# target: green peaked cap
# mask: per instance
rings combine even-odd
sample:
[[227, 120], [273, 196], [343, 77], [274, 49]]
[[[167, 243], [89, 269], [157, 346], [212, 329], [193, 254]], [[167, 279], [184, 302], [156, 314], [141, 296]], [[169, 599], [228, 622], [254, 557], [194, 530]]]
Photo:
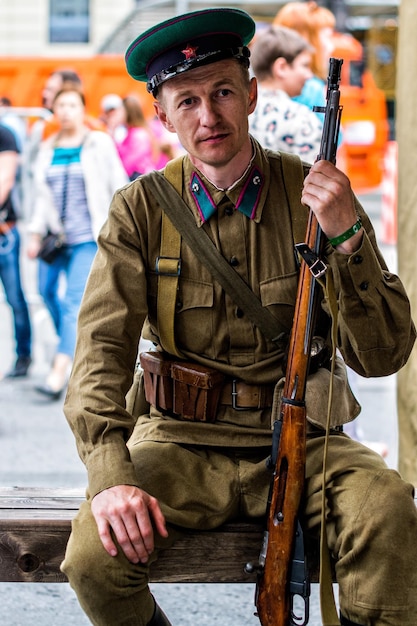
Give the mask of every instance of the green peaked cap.
[[226, 8], [211, 8], [177, 16], [152, 27], [136, 38], [127, 49], [125, 57], [127, 71], [134, 79], [148, 83], [148, 90], [153, 91], [163, 82], [187, 70], [226, 58], [248, 59], [249, 53], [247, 46], [254, 36], [255, 30], [255, 23], [248, 13], [238, 9]]

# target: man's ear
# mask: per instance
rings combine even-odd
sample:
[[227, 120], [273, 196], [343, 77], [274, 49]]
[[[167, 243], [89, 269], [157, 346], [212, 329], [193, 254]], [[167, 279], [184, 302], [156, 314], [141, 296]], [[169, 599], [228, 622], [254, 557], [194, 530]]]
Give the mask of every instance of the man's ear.
[[251, 114], [255, 110], [257, 102], [257, 79], [254, 77], [252, 77], [250, 83], [249, 91], [248, 110], [248, 114]]
[[170, 132], [174, 133], [176, 132], [173, 126], [169, 120], [165, 111], [163, 107], [159, 101], [154, 101], [153, 104], [156, 114], [163, 126]]
[[272, 65], [272, 73], [274, 78], [278, 78], [281, 79], [285, 74], [286, 70], [287, 70], [289, 65], [285, 58], [283, 57], [278, 57], [274, 62]]

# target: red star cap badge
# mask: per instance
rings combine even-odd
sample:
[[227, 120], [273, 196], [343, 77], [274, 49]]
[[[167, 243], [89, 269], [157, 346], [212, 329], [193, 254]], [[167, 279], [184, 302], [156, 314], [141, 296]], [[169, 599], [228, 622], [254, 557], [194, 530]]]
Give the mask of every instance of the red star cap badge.
[[185, 55], [185, 59], [187, 60], [196, 58], [196, 52], [198, 48], [198, 46], [196, 46], [194, 47], [189, 44], [187, 44], [187, 46], [184, 50], [180, 51]]

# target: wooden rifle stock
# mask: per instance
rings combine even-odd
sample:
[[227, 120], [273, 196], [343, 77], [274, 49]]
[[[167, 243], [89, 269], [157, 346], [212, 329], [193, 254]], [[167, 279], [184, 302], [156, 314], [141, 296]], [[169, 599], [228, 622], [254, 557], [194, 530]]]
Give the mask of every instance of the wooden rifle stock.
[[[306, 262], [301, 264], [294, 318], [290, 341], [284, 388], [281, 402], [279, 419], [275, 422], [271, 460], [273, 471], [267, 514], [267, 527], [257, 569], [258, 573], [255, 603], [262, 626], [287, 626], [293, 624], [303, 626], [309, 622], [308, 607], [309, 584], [307, 579], [299, 581], [294, 585], [292, 579], [294, 572], [294, 548], [301, 529], [297, 519], [304, 487], [306, 454], [306, 417], [305, 396], [314, 328], [319, 301], [317, 279], [325, 272], [326, 267], [320, 258], [323, 246], [321, 229], [312, 211], [310, 211], [305, 244], [297, 244], [296, 248]], [[325, 159], [335, 163], [341, 112], [339, 86], [342, 60], [331, 58], [329, 71], [326, 107], [314, 109], [325, 113], [320, 152], [316, 160]], [[295, 595], [304, 595], [304, 615], [298, 618], [294, 613], [293, 602]], [[304, 560], [302, 566], [301, 579], [304, 574]]]

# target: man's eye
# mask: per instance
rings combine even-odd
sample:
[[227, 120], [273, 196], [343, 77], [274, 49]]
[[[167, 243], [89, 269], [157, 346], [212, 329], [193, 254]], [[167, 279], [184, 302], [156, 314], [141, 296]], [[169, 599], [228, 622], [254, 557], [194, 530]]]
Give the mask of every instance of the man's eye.
[[192, 105], [193, 101], [194, 100], [190, 97], [191, 98], [186, 98], [186, 99], [182, 101], [182, 105], [187, 106], [188, 106]]
[[227, 96], [231, 93], [230, 89], [224, 88], [219, 91], [219, 95], [222, 96]]

